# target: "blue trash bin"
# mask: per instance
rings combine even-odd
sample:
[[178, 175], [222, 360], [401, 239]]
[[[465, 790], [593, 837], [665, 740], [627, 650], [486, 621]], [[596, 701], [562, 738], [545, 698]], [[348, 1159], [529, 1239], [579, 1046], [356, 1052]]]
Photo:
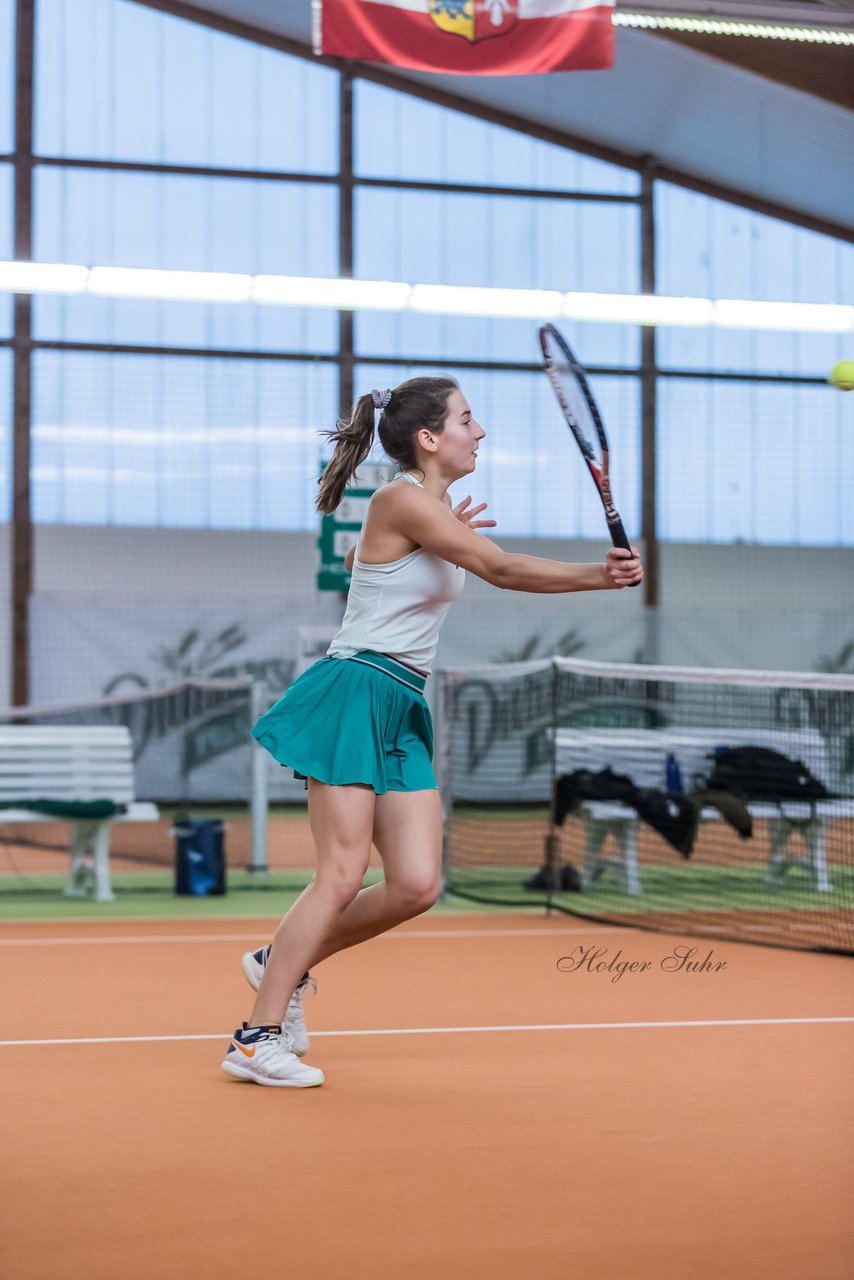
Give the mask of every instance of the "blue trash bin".
[[226, 873], [224, 839], [224, 824], [220, 819], [185, 820], [174, 825], [172, 832], [176, 838], [175, 881], [175, 895], [205, 897], [226, 894]]

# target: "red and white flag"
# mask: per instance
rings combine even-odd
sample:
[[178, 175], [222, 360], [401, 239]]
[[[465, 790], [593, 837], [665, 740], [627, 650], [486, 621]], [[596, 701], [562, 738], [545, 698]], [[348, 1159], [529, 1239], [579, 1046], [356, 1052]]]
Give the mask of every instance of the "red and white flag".
[[495, 75], [526, 75], [557, 71], [607, 69], [613, 65], [614, 43], [612, 19], [614, 0], [314, 0], [314, 49], [318, 53], [365, 61], [378, 61], [420, 70], [445, 73]]

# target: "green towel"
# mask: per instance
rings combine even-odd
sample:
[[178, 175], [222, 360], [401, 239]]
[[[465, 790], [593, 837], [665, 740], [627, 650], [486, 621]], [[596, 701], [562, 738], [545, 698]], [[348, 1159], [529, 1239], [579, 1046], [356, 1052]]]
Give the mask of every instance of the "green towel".
[[127, 812], [127, 806], [107, 799], [88, 801], [58, 801], [47, 799], [33, 799], [27, 798], [16, 801], [0, 801], [0, 810], [7, 808], [24, 809], [60, 819], [97, 820], [107, 819]]

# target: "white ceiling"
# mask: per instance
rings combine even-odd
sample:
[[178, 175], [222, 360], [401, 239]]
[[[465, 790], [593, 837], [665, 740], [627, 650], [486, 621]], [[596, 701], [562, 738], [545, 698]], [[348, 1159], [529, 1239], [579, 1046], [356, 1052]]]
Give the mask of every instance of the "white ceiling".
[[[609, 71], [518, 77], [460, 77], [394, 70], [401, 79], [412, 80], [639, 157], [648, 154], [672, 169], [826, 221], [854, 233], [854, 112], [664, 39], [639, 31], [617, 28], [615, 66]], [[311, 0], [191, 0], [187, 5], [311, 45]], [[817, 9], [851, 11], [849, 0], [825, 0], [813, 5], [765, 1], [764, 8]], [[803, 57], [810, 58], [810, 45], [804, 45]], [[716, 6], [703, 0], [707, 11]]]
[[850, 0], [618, 0], [617, 9], [629, 12], [707, 18], [782, 23], [844, 30], [854, 28], [854, 2]]

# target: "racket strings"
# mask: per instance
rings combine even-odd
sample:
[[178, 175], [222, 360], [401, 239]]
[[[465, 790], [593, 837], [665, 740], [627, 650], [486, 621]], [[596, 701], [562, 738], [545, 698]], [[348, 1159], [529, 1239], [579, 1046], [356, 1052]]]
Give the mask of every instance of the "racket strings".
[[558, 399], [569, 418], [579, 445], [586, 459], [601, 471], [606, 455], [601, 443], [598, 426], [585, 393], [579, 381], [577, 373], [561, 348], [546, 336], [543, 346], [547, 372]]

